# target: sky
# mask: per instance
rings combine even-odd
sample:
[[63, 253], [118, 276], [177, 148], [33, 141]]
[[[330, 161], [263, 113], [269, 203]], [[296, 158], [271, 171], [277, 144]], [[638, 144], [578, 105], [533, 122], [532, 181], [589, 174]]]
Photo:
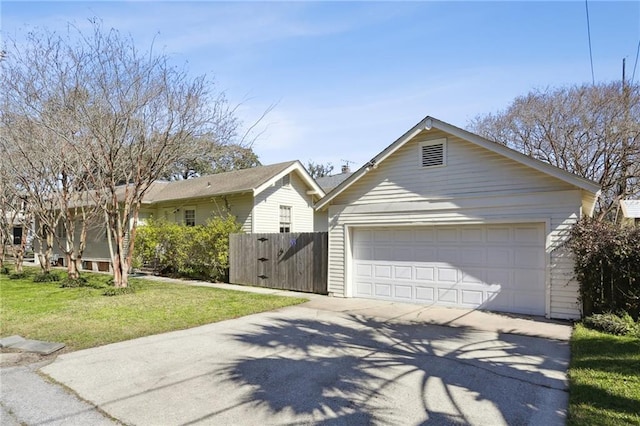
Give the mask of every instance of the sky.
[[253, 147], [263, 165], [298, 159], [303, 163], [331, 163], [336, 173], [344, 163], [356, 170], [427, 115], [465, 129], [474, 117], [506, 109], [512, 100], [533, 90], [592, 83], [589, 34], [595, 82], [611, 82], [622, 78], [622, 60], [626, 58], [626, 79], [640, 82], [640, 64], [636, 64], [640, 38], [640, 1], [496, 2], [472, 1], [423, 1], [401, 2], [360, 1], [287, 2], [147, 1], [1, 1], [0, 35], [19, 39], [22, 33], [39, 28], [61, 31], [70, 23], [83, 28], [90, 18], [99, 18], [105, 26], [130, 35], [140, 49], [162, 49], [178, 65], [185, 65], [193, 77], [204, 74], [215, 80], [216, 90], [223, 91], [248, 129], [268, 110], [268, 114], [255, 126]]

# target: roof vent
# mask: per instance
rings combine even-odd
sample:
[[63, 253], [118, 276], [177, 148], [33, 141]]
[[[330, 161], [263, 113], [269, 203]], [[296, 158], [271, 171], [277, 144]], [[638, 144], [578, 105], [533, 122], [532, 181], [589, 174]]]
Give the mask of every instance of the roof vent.
[[420, 165], [423, 167], [430, 167], [445, 166], [446, 139], [438, 139], [440, 140], [425, 142], [420, 145]]

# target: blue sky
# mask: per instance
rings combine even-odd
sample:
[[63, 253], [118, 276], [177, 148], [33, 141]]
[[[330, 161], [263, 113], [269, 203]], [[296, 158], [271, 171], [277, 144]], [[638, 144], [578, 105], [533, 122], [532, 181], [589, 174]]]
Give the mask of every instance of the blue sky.
[[[171, 2], [151, 1], [37, 2], [4, 0], [0, 6], [2, 34], [14, 37], [34, 27], [62, 30], [68, 22], [83, 27], [92, 16], [100, 18], [104, 25], [131, 34], [140, 48], [161, 47], [179, 64], [185, 63], [193, 76], [207, 73], [238, 107], [238, 115], [249, 125], [272, 105], [276, 106], [257, 127], [261, 134], [253, 147], [264, 164], [297, 159], [302, 161], [331, 162], [338, 170], [344, 159], [353, 162], [352, 168], [359, 167], [428, 114], [463, 128], [473, 117], [506, 108], [512, 99], [533, 90], [591, 82], [585, 1], [557, 2], [243, 2]], [[620, 80], [622, 72], [622, 59], [626, 57], [628, 78], [632, 76], [640, 34], [640, 2], [588, 2], [589, 9], [595, 81]], [[634, 81], [640, 81], [640, 63]]]

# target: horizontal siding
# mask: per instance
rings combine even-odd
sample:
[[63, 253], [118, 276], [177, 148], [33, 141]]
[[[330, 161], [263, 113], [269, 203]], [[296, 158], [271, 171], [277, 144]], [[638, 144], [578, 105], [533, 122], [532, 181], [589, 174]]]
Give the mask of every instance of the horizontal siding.
[[244, 194], [235, 194], [226, 196], [197, 199], [190, 199], [160, 203], [154, 206], [153, 217], [158, 218], [163, 218], [169, 221], [179, 223], [183, 223], [184, 213], [184, 209], [196, 209], [196, 224], [201, 225], [206, 224], [211, 218], [222, 215], [228, 212], [235, 216], [237, 220], [242, 226], [244, 232], [251, 232], [251, 218], [253, 203], [253, 196], [249, 193]]
[[253, 232], [264, 233], [275, 233], [279, 232], [279, 209], [281, 205], [292, 207], [292, 227], [291, 232], [314, 232], [314, 210], [312, 206], [312, 196], [306, 194], [308, 188], [305, 182], [295, 173], [291, 173], [290, 185], [287, 187], [283, 187], [280, 181], [263, 191], [255, 197], [255, 206], [254, 211], [255, 217], [254, 224], [255, 228]]
[[[433, 198], [452, 197], [463, 197], [568, 190], [575, 189], [569, 184], [461, 139], [436, 130], [421, 133], [421, 134], [406, 144], [390, 157], [383, 161], [378, 168], [371, 170], [331, 203], [337, 205], [352, 205], [396, 201], [414, 201]], [[447, 138], [447, 148], [446, 167], [422, 168], [419, 164], [419, 147], [421, 142], [439, 138]]]
[[[528, 205], [504, 205], [504, 197], [495, 197], [495, 203], [492, 203], [492, 197], [485, 197], [482, 208], [450, 208], [445, 210], [425, 211], [393, 211], [393, 204], [371, 204], [368, 212], [349, 212], [349, 207], [332, 205], [329, 209], [329, 221], [331, 225], [329, 231], [329, 292], [337, 296], [345, 296], [346, 286], [345, 262], [347, 258], [344, 251], [345, 241], [344, 229], [346, 225], [358, 225], [379, 226], [398, 224], [409, 226], [447, 224], [493, 223], [534, 222], [549, 222], [550, 232], [547, 239], [546, 250], [550, 259], [549, 267], [550, 297], [550, 316], [558, 318], [576, 318], [581, 315], [577, 304], [578, 284], [573, 278], [573, 261], [570, 254], [562, 246], [568, 235], [569, 228], [579, 219], [581, 200], [580, 190], [564, 192], [559, 202], [555, 196], [552, 204], [538, 203], [534, 206]], [[464, 200], [460, 199], [459, 204], [464, 205]], [[376, 206], [381, 210], [375, 212]]]

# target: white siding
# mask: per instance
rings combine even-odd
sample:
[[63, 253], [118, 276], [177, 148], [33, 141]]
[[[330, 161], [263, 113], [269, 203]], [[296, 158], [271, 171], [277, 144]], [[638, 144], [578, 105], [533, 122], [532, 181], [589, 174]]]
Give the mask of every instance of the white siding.
[[[339, 205], [397, 201], [416, 201], [433, 198], [485, 196], [575, 189], [571, 185], [468, 142], [439, 131], [430, 131], [421, 133], [384, 161], [380, 167], [371, 170], [346, 191], [333, 200], [332, 204]], [[440, 138], [447, 138], [446, 159], [446, 167], [424, 168], [419, 165], [419, 147], [421, 142]]]
[[328, 212], [326, 209], [322, 211], [316, 211], [314, 214], [314, 227], [313, 232], [328, 232]]
[[[561, 245], [566, 240], [570, 227], [581, 217], [584, 192], [564, 182], [440, 131], [422, 133], [380, 164], [329, 204], [329, 292], [337, 296], [352, 296], [348, 280], [351, 256], [348, 232], [359, 226], [416, 226], [448, 224], [511, 223], [544, 223], [548, 233], [546, 242], [547, 268], [548, 316], [558, 318], [576, 318], [580, 316], [578, 301], [578, 284], [573, 278], [573, 262], [570, 255]], [[447, 137], [447, 166], [427, 169], [419, 168], [419, 141]]]
[[291, 173], [290, 185], [283, 187], [280, 180], [256, 196], [254, 202], [254, 233], [275, 233], [279, 232], [279, 210], [280, 206], [288, 206], [292, 207], [292, 223], [291, 232], [314, 232], [314, 211], [312, 205], [312, 196], [306, 194], [307, 186], [296, 173]]

